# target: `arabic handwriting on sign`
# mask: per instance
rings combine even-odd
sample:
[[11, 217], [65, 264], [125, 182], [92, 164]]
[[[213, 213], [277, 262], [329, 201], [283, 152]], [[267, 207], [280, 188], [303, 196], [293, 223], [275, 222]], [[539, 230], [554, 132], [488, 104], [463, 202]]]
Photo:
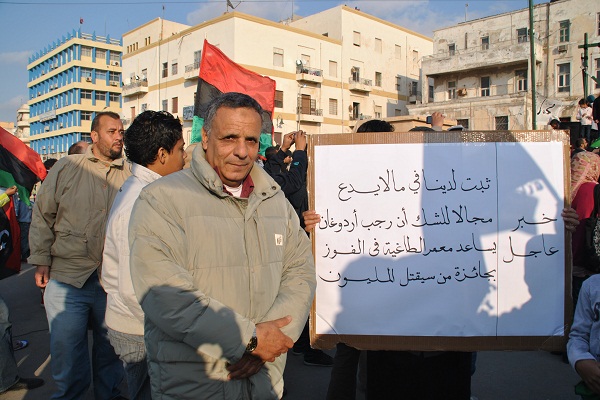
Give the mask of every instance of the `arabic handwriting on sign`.
[[[441, 193], [445, 194], [449, 191], [454, 191], [457, 187], [455, 176], [455, 171], [453, 168], [451, 171], [452, 178], [448, 181], [448, 185], [442, 184], [437, 187], [431, 186], [431, 188], [428, 184], [424, 169], [422, 171], [423, 181], [426, 191], [432, 191], [441, 190]], [[439, 184], [439, 180], [435, 178], [435, 184], [437, 185]]]
[[[461, 185], [461, 190], [465, 191], [466, 192], [474, 190], [481, 191], [482, 193], [486, 190], [490, 188], [490, 185], [491, 181], [489, 178], [485, 178], [485, 184], [481, 179], [478, 186], [476, 182], [473, 186], [470, 186], [472, 184], [471, 179], [472, 178], [467, 178]], [[469, 181], [469, 187], [465, 187], [465, 182]]]
[[528, 252], [521, 254], [515, 253], [512, 242], [512, 236], [509, 236], [509, 243], [510, 251], [511, 255], [509, 259], [506, 259], [506, 257], [503, 257], [503, 261], [506, 263], [511, 263], [514, 259], [516, 257], [524, 258], [528, 257], [532, 257], [537, 258], [538, 255], [542, 253], [547, 256], [552, 256], [560, 251], [554, 247], [546, 248], [546, 243], [544, 234], [541, 235], [542, 243], [542, 250], [531, 250]]
[[525, 220], [525, 216], [519, 219], [516, 227], [512, 230], [513, 232], [519, 229], [523, 229], [524, 228], [524, 224], [527, 225], [540, 225], [555, 222], [558, 220], [555, 218], [550, 218], [545, 216], [545, 214], [542, 214], [543, 218], [539, 221], [535, 221], [531, 222]]

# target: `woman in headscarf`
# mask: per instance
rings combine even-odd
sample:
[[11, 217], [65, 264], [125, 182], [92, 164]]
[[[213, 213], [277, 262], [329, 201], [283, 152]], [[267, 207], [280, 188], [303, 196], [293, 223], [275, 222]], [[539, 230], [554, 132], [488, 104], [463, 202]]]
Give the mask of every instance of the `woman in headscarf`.
[[[590, 217], [594, 207], [594, 189], [598, 182], [600, 175], [600, 156], [588, 151], [586, 151], [575, 154], [571, 160], [571, 191], [572, 207], [577, 213], [580, 221]], [[583, 267], [582, 257], [583, 247], [585, 240], [585, 229], [584, 224], [579, 224], [574, 232], [572, 240], [573, 268], [573, 304], [576, 304], [582, 282], [594, 273]]]

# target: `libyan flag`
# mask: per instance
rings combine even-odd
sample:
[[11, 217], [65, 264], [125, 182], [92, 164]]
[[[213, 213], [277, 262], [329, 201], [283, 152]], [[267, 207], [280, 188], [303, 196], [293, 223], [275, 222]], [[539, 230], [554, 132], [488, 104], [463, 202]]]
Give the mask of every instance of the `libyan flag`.
[[201, 131], [209, 103], [221, 94], [231, 92], [237, 92], [246, 94], [254, 98], [263, 108], [262, 123], [259, 152], [264, 155], [264, 150], [272, 145], [271, 136], [273, 132], [272, 114], [274, 109], [275, 91], [275, 81], [268, 77], [263, 76], [242, 67], [231, 60], [219, 49], [204, 40], [195, 105], [191, 137], [191, 143], [201, 142]]
[[[20, 200], [30, 205], [29, 198], [34, 185], [40, 180], [44, 179], [46, 175], [46, 170], [39, 155], [19, 139], [0, 127], [0, 187], [6, 188], [17, 185]], [[0, 213], [0, 278], [7, 275], [7, 272], [15, 273], [20, 270], [20, 232], [18, 223], [15, 215], [14, 202], [12, 201], [3, 207]]]

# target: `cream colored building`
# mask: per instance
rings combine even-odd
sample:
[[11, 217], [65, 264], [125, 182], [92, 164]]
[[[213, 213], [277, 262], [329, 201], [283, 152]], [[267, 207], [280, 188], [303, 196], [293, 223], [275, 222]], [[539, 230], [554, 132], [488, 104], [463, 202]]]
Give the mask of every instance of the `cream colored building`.
[[67, 154], [68, 148], [74, 143], [80, 140], [90, 140], [91, 122], [97, 112], [108, 111], [121, 112], [121, 59], [122, 51], [121, 40], [75, 31], [53, 42], [31, 56], [27, 67], [29, 76], [28, 90], [29, 94], [29, 130], [30, 146], [45, 159], [49, 157], [59, 158]]
[[30, 128], [29, 119], [30, 113], [28, 104], [23, 104], [17, 111], [17, 126], [15, 130], [15, 135], [25, 143], [30, 145]]
[[351, 132], [356, 122], [362, 119], [387, 117], [408, 114], [407, 103], [421, 101], [420, 67], [422, 57], [431, 54], [433, 42], [429, 38], [346, 6], [340, 6], [314, 15], [286, 23], [277, 23], [238, 12], [227, 13], [219, 17], [192, 27], [158, 18], [128, 32], [123, 37], [125, 52], [123, 59], [123, 113], [128, 123], [143, 110], [166, 110], [180, 117], [184, 123], [184, 138], [189, 144], [195, 94], [197, 87], [201, 52], [204, 39], [217, 46], [231, 59], [242, 66], [276, 81], [276, 105], [273, 116], [275, 131], [274, 141], [280, 142], [282, 134], [295, 130], [299, 127], [310, 134]]
[[[450, 27], [434, 31], [434, 53], [423, 60], [423, 75], [434, 81], [432, 101], [431, 96], [423, 98], [423, 103], [409, 106], [411, 115], [423, 115], [439, 111], [472, 130], [510, 129], [514, 130], [531, 129], [534, 111], [537, 118], [537, 128], [544, 128], [552, 117], [566, 121], [575, 120], [577, 102], [584, 96], [581, 59], [583, 50], [577, 47], [583, 44], [586, 31], [590, 43], [600, 43], [600, 2], [583, 0], [558, 0], [534, 6], [536, 86], [532, 88], [530, 71], [529, 10], [525, 9], [466, 22]], [[589, 75], [600, 76], [600, 47], [589, 48]], [[600, 94], [600, 86], [589, 79], [590, 93]], [[532, 89], [535, 89], [537, 106], [535, 111], [532, 106]]]

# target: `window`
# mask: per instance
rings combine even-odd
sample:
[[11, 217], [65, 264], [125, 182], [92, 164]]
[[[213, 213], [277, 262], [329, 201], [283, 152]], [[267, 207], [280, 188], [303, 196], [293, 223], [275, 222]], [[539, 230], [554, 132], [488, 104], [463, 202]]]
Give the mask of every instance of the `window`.
[[119, 102], [120, 98], [120, 97], [118, 93], [114, 93], [110, 92], [109, 95], [109, 100], [112, 102]]
[[354, 31], [353, 32], [353, 45], [356, 46], [360, 47], [361, 43], [361, 36], [360, 32]]
[[168, 111], [168, 100], [162, 100], [162, 105], [161, 110], [164, 111]]
[[147, 103], [142, 103], [140, 109], [141, 112], [147, 111], [148, 106]]
[[90, 111], [81, 111], [81, 120], [90, 121], [92, 120], [92, 112]]
[[337, 99], [329, 98], [329, 114], [332, 115], [338, 115], [338, 101]]
[[600, 88], [600, 58], [599, 58], [595, 60], [596, 78], [596, 83], [595, 87], [598, 88]]
[[92, 69], [88, 68], [81, 68], [81, 74], [82, 80], [87, 80], [88, 77], [91, 81], [92, 75]]
[[401, 91], [402, 77], [398, 75], [396, 77], [396, 89], [399, 93]]
[[360, 82], [360, 68], [355, 66], [351, 68], [351, 73], [352, 77], [351, 78], [353, 82]]
[[284, 53], [283, 49], [277, 48], [273, 48], [273, 66], [279, 67], [283, 67], [284, 65]]
[[82, 57], [91, 57], [92, 53], [92, 48], [87, 46], [82, 46], [81, 49], [81, 53]]
[[144, 43], [145, 41], [145, 46], [149, 46], [147, 45], [151, 44], [151, 38], [149, 35], [147, 38], [146, 36]]
[[519, 28], [521, 29], [517, 29], [517, 39], [518, 43], [524, 43], [528, 42], [528, 29], [526, 28]]
[[178, 64], [177, 60], [173, 60], [171, 66], [172, 70], [171, 74], [173, 75], [177, 75], [178, 71]]
[[106, 59], [106, 54], [107, 54], [106, 50], [102, 49], [96, 49], [96, 60], [101, 62], [104, 61], [105, 63]]
[[401, 59], [401, 46], [399, 45], [395, 45], [395, 58], [397, 59]]
[[375, 86], [381, 87], [382, 85], [382, 73], [380, 72], [375, 72]]
[[481, 81], [480, 79], [481, 85], [481, 96], [484, 97], [490, 96], [490, 77], [481, 77]]
[[102, 101], [105, 101], [106, 99], [106, 92], [100, 91], [96, 91], [96, 96], [95, 94], [96, 100]]
[[377, 119], [381, 119], [382, 117], [382, 106], [376, 106], [378, 105], [374, 106], [374, 117]]
[[518, 92], [527, 91], [527, 70], [517, 70], [515, 73], [515, 79], [516, 85], [515, 90]]
[[447, 83], [447, 89], [448, 99], [456, 99], [456, 92], [457, 82], [455, 81], [451, 81]]
[[337, 62], [335, 61], [330, 60], [329, 63], [329, 75], [332, 77], [337, 77]]
[[172, 106], [171, 113], [175, 114], [178, 113], [178, 97], [173, 97], [172, 100]]
[[570, 63], [561, 64], [557, 65], [558, 72], [557, 75], [557, 82], [558, 92], [566, 92], [566, 93], [570, 92]]
[[497, 116], [499, 117], [495, 117], [495, 130], [507, 130], [509, 129], [508, 122], [508, 116]]
[[133, 122], [134, 118], [135, 120], [136, 114], [135, 106], [131, 107], [130, 108], [130, 113], [131, 119]]
[[484, 50], [488, 50], [489, 48], [489, 36], [486, 36], [481, 38], [481, 49]]
[[310, 67], [310, 55], [308, 55], [302, 54], [300, 58], [304, 67]]
[[147, 69], [142, 69], [141, 75], [142, 73], [142, 79], [143, 81], [147, 81]]
[[429, 85], [428, 88], [428, 96], [430, 101], [433, 101], [434, 97], [434, 87], [433, 85]]
[[416, 81], [411, 81], [410, 84], [409, 95], [414, 96], [418, 95], [418, 82]]
[[565, 21], [560, 21], [559, 26], [560, 26], [559, 31], [559, 42], [563, 43], [564, 42], [569, 42], [570, 34], [570, 21], [568, 20], [563, 20]]
[[402, 111], [398, 109], [395, 109], [394, 112], [394, 116], [402, 116]]
[[102, 70], [96, 70], [96, 81], [106, 81], [106, 71]]
[[457, 125], [459, 125], [463, 126], [464, 129], [468, 129], [469, 127], [469, 119], [457, 119]]
[[92, 91], [90, 90], [81, 90], [81, 99], [92, 99]]
[[198, 51], [194, 51], [193, 55], [194, 59], [194, 65], [196, 65], [197, 63], [198, 67], [201, 59], [201, 50], [196, 50]]
[[162, 77], [164, 78], [168, 77], [168, 62], [164, 62], [166, 63], [162, 63]]
[[283, 108], [283, 91], [276, 90], [275, 93], [274, 106], [277, 108]]
[[382, 40], [378, 38], [375, 38], [375, 52], [380, 53], [382, 53]]
[[413, 68], [417, 68], [418, 67], [419, 59], [419, 52], [415, 50], [413, 50], [412, 53], [412, 58]]
[[109, 74], [109, 80], [115, 82], [119, 82], [120, 74], [116, 72], [112, 71], [110, 71]]
[[[111, 63], [118, 62], [120, 61], [120, 53], [112, 51], [111, 51], [110, 55], [110, 59]], [[137, 51], [137, 44], [136, 42], [136, 48], [135, 48]]]
[[449, 44], [448, 47], [448, 51], [450, 56], [454, 56], [456, 51], [456, 45], [454, 44]]

